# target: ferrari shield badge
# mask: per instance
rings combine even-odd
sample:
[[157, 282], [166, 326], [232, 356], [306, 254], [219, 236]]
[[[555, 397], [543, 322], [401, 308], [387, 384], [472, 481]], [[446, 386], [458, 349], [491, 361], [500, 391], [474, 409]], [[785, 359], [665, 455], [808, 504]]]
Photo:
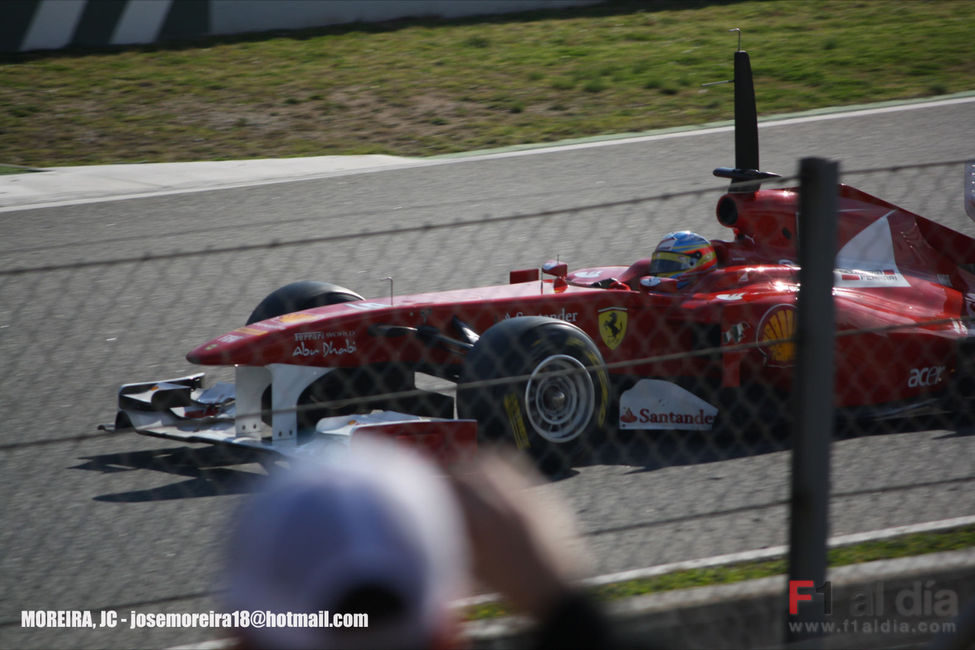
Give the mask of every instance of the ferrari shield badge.
[[620, 344], [624, 338], [626, 333], [628, 320], [628, 313], [626, 308], [622, 307], [610, 307], [599, 310], [598, 315], [598, 324], [600, 333], [603, 341], [610, 350], [615, 350]]

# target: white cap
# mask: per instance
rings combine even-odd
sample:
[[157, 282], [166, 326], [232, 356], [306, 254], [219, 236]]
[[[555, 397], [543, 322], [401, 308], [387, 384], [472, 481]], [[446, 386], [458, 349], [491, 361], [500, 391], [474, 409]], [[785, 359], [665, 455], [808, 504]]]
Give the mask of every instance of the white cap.
[[233, 528], [228, 558], [226, 604], [230, 610], [255, 610], [288, 613], [329, 611], [329, 615], [349, 613], [336, 609], [356, 588], [377, 587], [404, 606], [398, 616], [380, 621], [372, 615], [369, 628], [350, 632], [334, 628], [252, 627], [242, 631], [249, 643], [260, 647], [287, 648], [363, 647], [376, 648], [425, 647], [451, 626], [449, 603], [462, 595], [466, 584], [467, 550], [465, 529], [457, 503], [445, 480], [429, 462], [404, 446], [386, 441], [359, 441], [339, 463], [304, 465], [271, 480], [268, 489], [256, 495], [239, 512]]

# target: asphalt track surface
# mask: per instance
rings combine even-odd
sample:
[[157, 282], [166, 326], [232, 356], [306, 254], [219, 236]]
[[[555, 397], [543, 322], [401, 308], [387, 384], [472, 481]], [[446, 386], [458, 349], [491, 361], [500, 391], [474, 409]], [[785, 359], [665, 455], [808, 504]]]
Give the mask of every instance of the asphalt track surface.
[[[0, 269], [53, 266], [53, 270], [0, 276], [0, 404], [4, 433], [0, 449], [0, 564], [2, 568], [0, 647], [139, 647], [176, 645], [221, 636], [215, 630], [22, 630], [20, 610], [114, 609], [120, 612], [196, 612], [218, 607], [212, 593], [225, 544], [224, 523], [239, 501], [263, 480], [259, 466], [211, 450], [129, 434], [105, 435], [95, 424], [112, 421], [116, 388], [122, 382], [182, 375], [194, 369], [182, 359], [188, 348], [239, 325], [264, 294], [289, 280], [321, 278], [376, 297], [388, 290], [383, 278], [394, 275], [396, 293], [505, 282], [508, 269], [533, 266], [558, 255], [572, 267], [629, 262], [648, 255], [664, 232], [690, 227], [712, 238], [725, 235], [712, 213], [723, 184], [709, 174], [713, 167], [733, 163], [730, 132], [704, 133], [524, 155], [474, 157], [300, 182], [1, 213]], [[647, 453], [639, 462], [584, 465], [568, 478], [535, 489], [566, 495], [580, 523], [596, 573], [602, 573], [786, 544], [789, 455], [779, 444], [757, 439], [747, 449], [698, 446], [677, 454]], [[834, 445], [830, 534], [836, 535], [975, 514], [975, 435], [943, 429], [846, 437]], [[975, 103], [762, 127], [762, 167], [789, 175], [802, 155], [840, 159], [844, 172], [971, 159]], [[971, 235], [975, 230], [961, 208], [961, 165], [846, 177], [848, 182]], [[207, 250], [235, 249], [167, 260], [88, 265], [104, 260]], [[666, 194], [670, 199], [634, 203], [627, 201]], [[542, 212], [553, 216], [489, 221]], [[282, 246], [254, 249], [274, 239]]]

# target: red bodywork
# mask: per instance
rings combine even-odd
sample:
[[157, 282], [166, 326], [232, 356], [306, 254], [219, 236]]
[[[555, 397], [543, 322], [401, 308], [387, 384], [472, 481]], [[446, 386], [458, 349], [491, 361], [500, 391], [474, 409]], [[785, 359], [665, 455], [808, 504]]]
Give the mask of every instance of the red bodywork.
[[[399, 362], [430, 368], [451, 368], [463, 363], [463, 351], [416, 333], [422, 330], [457, 338], [457, 319], [478, 334], [502, 319], [526, 315], [545, 315], [575, 323], [597, 343], [611, 375], [654, 379], [702, 378], [719, 387], [736, 387], [756, 382], [788, 389], [796, 353], [793, 342], [798, 276], [796, 238], [797, 191], [775, 189], [725, 195], [718, 203], [718, 220], [734, 230], [732, 242], [714, 241], [720, 266], [686, 289], [646, 285], [648, 259], [631, 265], [591, 268], [543, 279], [534, 270], [513, 272], [512, 284], [407, 296], [345, 303], [300, 311], [241, 327], [192, 350], [186, 357], [195, 364], [261, 366], [272, 364], [343, 367]], [[841, 407], [870, 406], [909, 400], [943, 391], [955, 377], [960, 343], [973, 335], [965, 321], [975, 313], [975, 276], [962, 266], [975, 264], [975, 240], [850, 187], [841, 186], [834, 291], [836, 310], [836, 405]]]

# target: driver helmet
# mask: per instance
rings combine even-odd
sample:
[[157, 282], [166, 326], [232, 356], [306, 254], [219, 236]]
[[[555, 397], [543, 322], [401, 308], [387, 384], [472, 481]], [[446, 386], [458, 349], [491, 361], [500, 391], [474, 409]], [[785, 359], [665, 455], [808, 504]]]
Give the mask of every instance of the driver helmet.
[[715, 249], [707, 239], [691, 231], [680, 231], [667, 234], [653, 252], [649, 271], [650, 275], [678, 279], [678, 286], [686, 286], [693, 278], [713, 270], [717, 264]]

